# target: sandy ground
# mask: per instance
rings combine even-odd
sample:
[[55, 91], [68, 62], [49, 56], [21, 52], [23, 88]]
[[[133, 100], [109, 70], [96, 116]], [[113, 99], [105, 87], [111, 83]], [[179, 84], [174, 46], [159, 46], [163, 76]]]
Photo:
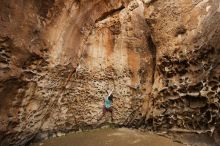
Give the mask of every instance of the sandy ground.
[[93, 130], [88, 132], [84, 132], [72, 133], [60, 137], [54, 138], [44, 141], [40, 143], [31, 144], [30, 146], [185, 146], [185, 145], [174, 142], [169, 139], [153, 134], [143, 133], [136, 130], [132, 130], [124, 128], [119, 128], [121, 129], [105, 129]]

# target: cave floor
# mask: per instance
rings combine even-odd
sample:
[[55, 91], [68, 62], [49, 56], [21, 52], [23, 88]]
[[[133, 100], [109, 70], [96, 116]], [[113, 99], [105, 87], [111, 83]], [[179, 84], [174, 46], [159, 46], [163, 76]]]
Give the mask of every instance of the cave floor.
[[121, 128], [117, 129], [99, 129], [86, 132], [83, 132], [71, 133], [64, 136], [54, 138], [44, 141], [40, 143], [31, 144], [30, 146], [185, 146], [185, 145], [178, 143], [172, 141], [172, 140], [153, 134], [147, 133], [143, 133], [136, 130], [132, 130], [124, 128]]

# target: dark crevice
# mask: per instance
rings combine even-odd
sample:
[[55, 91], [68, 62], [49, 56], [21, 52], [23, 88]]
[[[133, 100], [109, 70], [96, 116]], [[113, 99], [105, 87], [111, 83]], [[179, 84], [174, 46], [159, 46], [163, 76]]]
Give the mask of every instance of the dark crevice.
[[55, 2], [55, 0], [35, 0], [37, 7], [39, 12], [37, 13], [41, 14], [39, 15], [45, 18], [47, 18], [47, 16], [49, 9], [51, 9], [53, 6]]
[[152, 81], [151, 79], [153, 85], [154, 81], [154, 77], [156, 68], [156, 52], [157, 54], [156, 45], [154, 43], [152, 38], [151, 35], [148, 35], [147, 37], [147, 41], [149, 48], [152, 58], [152, 72], [153, 70], [152, 77]]
[[126, 7], [122, 5], [121, 7], [114, 9], [111, 10], [102, 14], [95, 22], [96, 23], [99, 21], [101, 21], [105, 19], [110, 16], [111, 16], [124, 9]]
[[157, 1], [159, 0], [152, 0], [148, 3], [151, 4], [152, 4], [156, 2]]

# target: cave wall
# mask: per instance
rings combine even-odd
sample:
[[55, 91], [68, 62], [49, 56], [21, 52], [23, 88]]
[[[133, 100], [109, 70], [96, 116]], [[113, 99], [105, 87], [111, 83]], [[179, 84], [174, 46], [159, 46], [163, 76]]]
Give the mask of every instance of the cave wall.
[[154, 83], [152, 92], [150, 118], [148, 118], [146, 126], [157, 131], [203, 133], [209, 133], [211, 136], [214, 130], [213, 136], [219, 146], [218, 138], [219, 140], [219, 129], [217, 125], [219, 125], [219, 51], [219, 17], [219, 1], [156, 1], [146, 9], [147, 22], [150, 24], [154, 40], [157, 50], [157, 64]]
[[[148, 8], [153, 9], [151, 14], [147, 15], [147, 19], [151, 25], [152, 29], [152, 34], [156, 43], [158, 53], [157, 54], [157, 70], [155, 74], [155, 78], [153, 92], [153, 99], [152, 104], [154, 109], [152, 113], [155, 129], [171, 128], [175, 129], [181, 128], [199, 130], [211, 129], [214, 123], [218, 123], [219, 113], [218, 115], [219, 104], [219, 37], [219, 1], [164, 1], [162, 2], [158, 1]], [[158, 22], [158, 17], [161, 18]]]
[[97, 121], [101, 114], [103, 98], [107, 95], [107, 91], [114, 89], [113, 93], [116, 98], [114, 102], [115, 113], [113, 122], [118, 125], [141, 127], [159, 131], [168, 129], [207, 130], [214, 126], [218, 123], [219, 101], [219, 68], [220, 28], [219, 24], [220, 6], [219, 0], [124, 0], [77, 0], [73, 1], [67, 0], [20, 0], [15, 2], [11, 0], [1, 0], [0, 5], [0, 94], [0, 145], [22, 145], [34, 138], [41, 139], [56, 135], [56, 133], [96, 127], [97, 123], [111, 120], [108, 115], [101, 121]]

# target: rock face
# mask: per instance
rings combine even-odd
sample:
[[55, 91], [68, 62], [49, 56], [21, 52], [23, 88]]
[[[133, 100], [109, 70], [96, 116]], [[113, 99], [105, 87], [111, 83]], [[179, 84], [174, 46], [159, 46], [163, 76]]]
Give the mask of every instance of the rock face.
[[[146, 128], [158, 131], [165, 130], [199, 130], [206, 131], [214, 128], [214, 138], [218, 141], [220, 130], [217, 125], [219, 121], [220, 77], [220, 61], [219, 57], [220, 47], [220, 0], [104, 0], [33, 0], [25, 1], [1, 0], [0, 5], [0, 124], [0, 141], [1, 146], [14, 145], [23, 145], [35, 137], [42, 138], [56, 132], [66, 132], [96, 126], [102, 110], [103, 97], [107, 96], [107, 90], [114, 90], [114, 116], [116, 125], [133, 126], [137, 127], [142, 126]], [[104, 120], [109, 120], [107, 115]]]

